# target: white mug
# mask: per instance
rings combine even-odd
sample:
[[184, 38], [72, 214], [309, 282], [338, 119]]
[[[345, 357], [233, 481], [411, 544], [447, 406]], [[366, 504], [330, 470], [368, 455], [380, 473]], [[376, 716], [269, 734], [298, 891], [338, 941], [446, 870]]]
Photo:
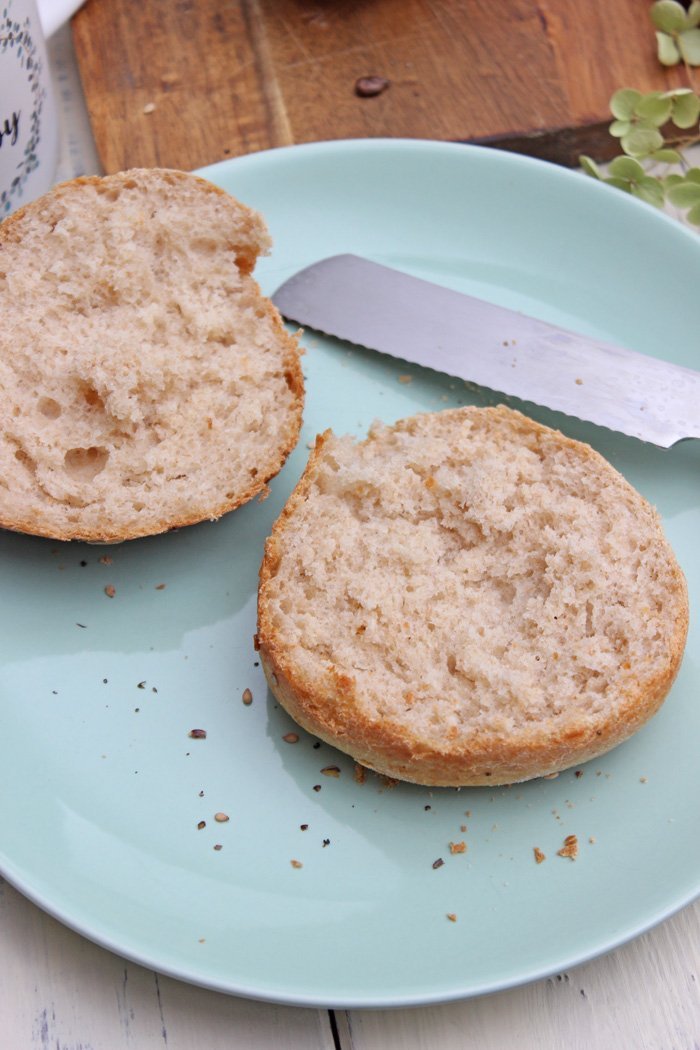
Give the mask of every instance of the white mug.
[[44, 193], [53, 185], [57, 169], [59, 148], [59, 128], [50, 71], [42, 28], [35, 0], [0, 0], [0, 221], [19, 207]]

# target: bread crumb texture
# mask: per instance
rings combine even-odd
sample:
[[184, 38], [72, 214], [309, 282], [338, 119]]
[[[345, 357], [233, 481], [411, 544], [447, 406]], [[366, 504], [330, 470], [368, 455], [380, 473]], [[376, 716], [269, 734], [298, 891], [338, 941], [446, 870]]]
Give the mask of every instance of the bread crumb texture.
[[640, 727], [659, 708], [679, 668], [689, 621], [685, 580], [652, 507], [594, 450], [506, 408], [466, 408], [415, 416], [391, 426], [375, 425], [364, 443], [324, 433], [268, 541], [260, 579], [258, 636], [262, 661], [273, 692], [300, 725], [382, 774], [429, 785], [468, 785], [510, 783], [552, 773], [606, 752]]
[[0, 388], [4, 405], [0, 442], [0, 525], [50, 537], [111, 541], [155, 533], [223, 514], [263, 491], [297, 441], [304, 390], [297, 346], [250, 275], [258, 255], [269, 250], [270, 240], [261, 216], [204, 180], [181, 172], [150, 168], [65, 183], [17, 213], [0, 225], [0, 306], [3, 318], [0, 359]]

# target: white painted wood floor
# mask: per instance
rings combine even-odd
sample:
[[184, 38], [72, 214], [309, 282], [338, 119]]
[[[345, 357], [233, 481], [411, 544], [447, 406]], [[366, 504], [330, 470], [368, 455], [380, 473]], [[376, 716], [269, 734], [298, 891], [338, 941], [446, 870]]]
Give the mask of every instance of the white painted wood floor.
[[398, 1010], [329, 1012], [253, 1002], [190, 986], [126, 961], [82, 938], [39, 910], [6, 883], [0, 882], [0, 1050], [240, 1050], [504, 1050], [700, 1050], [700, 902], [689, 907], [651, 932], [607, 956], [568, 972], [524, 987], [478, 999], [432, 1007]]

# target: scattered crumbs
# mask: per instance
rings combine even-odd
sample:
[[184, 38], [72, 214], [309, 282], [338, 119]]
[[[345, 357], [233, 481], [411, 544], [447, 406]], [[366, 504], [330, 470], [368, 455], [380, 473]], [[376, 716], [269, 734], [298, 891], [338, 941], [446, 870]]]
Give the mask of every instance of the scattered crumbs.
[[457, 917], [456, 913], [446, 913], [446, 917], [450, 922], [455, 923], [457, 922]]
[[104, 592], [108, 598], [112, 598], [116, 595], [116, 590], [114, 586], [110, 584], [104, 587]]
[[321, 785], [319, 784], [317, 784], [313, 786], [313, 790], [316, 792], [320, 792], [321, 790]]
[[358, 763], [355, 763], [354, 769], [353, 776], [354, 781], [359, 784], [364, 784], [366, 777], [366, 772], [365, 767]]
[[542, 850], [537, 847], [534, 847], [533, 850], [535, 860], [537, 864], [541, 864], [546, 858], [546, 856]]
[[639, 782], [643, 784], [647, 783], [648, 781], [646, 776], [642, 776], [639, 778]]
[[398, 381], [403, 384], [407, 384], [413, 381], [413, 376], [407, 374], [403, 374], [398, 376]]
[[255, 667], [259, 667], [260, 666], [259, 661], [254, 661], [254, 665]]
[[423, 806], [425, 811], [430, 811], [432, 807], [431, 806], [430, 804], [427, 804]]
[[591, 844], [595, 844], [596, 842], [596, 840], [594, 836], [589, 836], [588, 841]]
[[313, 745], [313, 749], [317, 750], [320, 749], [321, 745], [320, 741], [316, 741]]
[[150, 102], [144, 105], [142, 110], [143, 114], [148, 115], [152, 114], [156, 110], [156, 106], [154, 102]]
[[298, 869], [302, 868], [303, 866], [302, 862], [296, 859], [291, 859], [290, 863], [293, 868]]
[[159, 591], [163, 590], [167, 587], [165, 583], [161, 583], [157, 585], [156, 584], [155, 589]]
[[200, 830], [204, 829], [206, 827], [206, 823], [204, 820], [200, 820], [197, 824], [197, 829]]
[[467, 845], [464, 841], [456, 842], [449, 842], [449, 849], [451, 854], [461, 854], [465, 853], [467, 849]]
[[142, 689], [144, 689], [146, 684], [146, 680], [143, 680], [138, 683], [137, 684], [137, 688]]
[[598, 770], [597, 770], [595, 775], [598, 777], [599, 777], [602, 775], [602, 771]]
[[222, 844], [216, 843], [213, 847], [214, 851], [221, 851], [223, 847]]
[[83, 560], [81, 560], [79, 564], [80, 564], [81, 567], [86, 567], [88, 563], [87, 561]]
[[83, 629], [86, 629], [86, 625], [81, 623], [76, 622], [76, 626]]
[[198, 943], [202, 944], [205, 943], [206, 938], [202, 937], [198, 939]]
[[107, 555], [102, 555], [98, 560], [100, 564], [106, 565], [110, 565], [114, 562], [111, 557]]
[[460, 824], [460, 830], [462, 833], [466, 833], [467, 831], [467, 825], [462, 824], [461, 826]]
[[294, 732], [288, 732], [281, 737], [286, 742], [290, 744], [296, 744], [299, 740], [299, 735]]
[[471, 818], [472, 814], [471, 810], [467, 810], [466, 812], [465, 810], [465, 815], [467, 818]]
[[575, 380], [576, 385], [583, 385], [583, 381], [582, 379], [577, 377]]
[[322, 840], [322, 847], [324, 848], [330, 845], [330, 839], [326, 838]]
[[196, 728], [190, 730], [188, 734], [189, 737], [195, 739], [206, 739], [208, 733], [203, 729]]
[[547, 774], [543, 776], [543, 779], [548, 779], [546, 780], [555, 779], [559, 776], [559, 772], [553, 772], [553, 773]]
[[300, 825], [300, 830], [303, 831], [304, 831], [308, 830], [309, 826], [309, 825], [305, 823]]
[[204, 790], [200, 790], [198, 793], [198, 797], [204, 797]]
[[157, 694], [158, 691], [156, 687], [154, 686], [153, 686], [151, 691], [153, 692], [151, 693]]
[[399, 783], [398, 779], [387, 776], [382, 776], [382, 786], [387, 789], [394, 789]]
[[140, 708], [139, 707], [135, 707], [137, 708], [134, 708], [134, 713], [138, 713], [140, 712]]
[[103, 678], [102, 683], [104, 684], [108, 684], [108, 680], [107, 678]]
[[52, 694], [54, 695], [58, 695], [58, 691], [56, 690], [52, 690]]
[[230, 818], [226, 813], [222, 812], [217, 812], [214, 816], [215, 821], [219, 823], [223, 823], [228, 822]]
[[253, 698], [253, 694], [249, 688], [245, 688], [242, 694], [242, 701], [244, 705], [248, 706], [252, 704]]
[[436, 870], [443, 866], [445, 861], [441, 858], [437, 858], [432, 864], [432, 869]]
[[502, 342], [502, 344], [505, 348], [506, 347], [509, 345], [509, 342], [506, 340]]
[[566, 803], [567, 808], [571, 809], [575, 808], [575, 804], [571, 801], [569, 800], [565, 800], [565, 805]]
[[581, 778], [583, 775], [583, 770], [576, 770], [574, 775], [575, 775], [576, 778]]
[[578, 843], [577, 836], [573, 834], [566, 836], [563, 847], [557, 851], [557, 855], [563, 857], [575, 860], [578, 854]]
[[323, 767], [320, 771], [323, 775], [336, 778], [340, 777], [341, 771], [339, 767], [334, 765], [330, 766]]

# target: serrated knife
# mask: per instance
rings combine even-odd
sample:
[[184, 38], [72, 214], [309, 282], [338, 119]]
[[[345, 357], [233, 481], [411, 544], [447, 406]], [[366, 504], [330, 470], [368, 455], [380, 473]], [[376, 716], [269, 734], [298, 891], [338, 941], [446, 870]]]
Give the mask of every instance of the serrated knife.
[[593, 339], [348, 253], [324, 259], [297, 273], [278, 288], [271, 299], [286, 319], [327, 334], [467, 381], [666, 448], [686, 438], [700, 438], [700, 373], [638, 352]]

